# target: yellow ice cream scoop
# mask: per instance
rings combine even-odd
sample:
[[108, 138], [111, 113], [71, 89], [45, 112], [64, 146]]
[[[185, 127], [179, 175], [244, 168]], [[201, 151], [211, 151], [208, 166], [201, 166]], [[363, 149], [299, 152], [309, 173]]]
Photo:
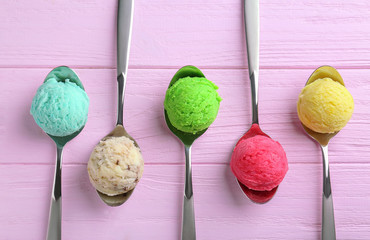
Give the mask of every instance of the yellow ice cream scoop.
[[352, 97], [348, 90], [345, 87], [343, 81], [340, 76], [330, 75], [328, 77], [320, 78], [325, 74], [314, 73], [310, 78], [306, 86], [301, 91], [297, 105], [298, 116], [303, 125], [312, 130], [319, 133], [332, 133], [337, 132], [343, 128], [351, 118], [354, 107], [354, 102]]

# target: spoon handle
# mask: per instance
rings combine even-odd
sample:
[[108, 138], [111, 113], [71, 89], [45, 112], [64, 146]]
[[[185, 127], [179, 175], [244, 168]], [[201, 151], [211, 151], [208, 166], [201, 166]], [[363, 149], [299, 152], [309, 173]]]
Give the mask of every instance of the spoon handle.
[[330, 178], [329, 164], [328, 155], [328, 145], [325, 146], [321, 145], [323, 160], [323, 185], [322, 208], [322, 240], [335, 240], [336, 238], [335, 228], [334, 211], [332, 196]]
[[182, 240], [195, 240], [196, 238], [195, 221], [194, 212], [193, 189], [192, 184], [192, 180], [191, 157], [191, 146], [187, 145], [185, 145], [186, 164], [185, 187], [183, 204], [183, 208], [182, 231]]
[[61, 240], [61, 206], [62, 202], [61, 195], [61, 179], [62, 153], [63, 147], [61, 147], [57, 146], [57, 157], [56, 161], [55, 170], [54, 180], [51, 198], [51, 202], [49, 215], [49, 219], [47, 236], [47, 240]]
[[251, 87], [252, 107], [252, 123], [258, 123], [258, 89], [259, 67], [259, 34], [260, 30], [259, 17], [259, 0], [244, 0], [244, 20], [246, 39], [247, 50], [248, 62], [248, 68]]
[[127, 73], [129, 56], [130, 49], [131, 35], [132, 24], [133, 20], [134, 0], [119, 0], [118, 5], [117, 28], [117, 70], [118, 92], [118, 109], [117, 124], [123, 125], [123, 108], [124, 94], [126, 82]]

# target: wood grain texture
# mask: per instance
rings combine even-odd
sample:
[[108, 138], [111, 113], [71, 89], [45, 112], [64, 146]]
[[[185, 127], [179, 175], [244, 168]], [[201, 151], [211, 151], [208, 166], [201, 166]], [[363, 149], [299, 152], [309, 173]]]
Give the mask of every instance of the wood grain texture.
[[[321, 164], [291, 164], [286, 178], [273, 199], [265, 205], [257, 205], [246, 199], [237, 187], [228, 165], [206, 165], [195, 165], [193, 171], [197, 231], [199, 240], [216, 239], [233, 240], [256, 239], [318, 239], [320, 234], [321, 180]], [[109, 208], [102, 203], [89, 182], [85, 165], [66, 165], [63, 170], [63, 239], [73, 240], [88, 239], [94, 240], [109, 239], [115, 240], [128, 239], [178, 239], [180, 227], [183, 187], [183, 165], [146, 165], [144, 176], [128, 203], [121, 207]], [[0, 192], [4, 193], [0, 199], [2, 210], [0, 217], [0, 240], [24, 240], [26, 235], [28, 240], [44, 239], [47, 220], [49, 198], [53, 167], [48, 165], [0, 165], [0, 174], [2, 180], [0, 184]], [[367, 206], [367, 200], [370, 196], [370, 182], [368, 176], [370, 164], [332, 164], [333, 189], [338, 239], [369, 239], [370, 219], [370, 210]], [[18, 173], [18, 179], [14, 178], [14, 172]]]
[[[68, 1], [56, 0], [52, 1], [34, 0], [31, 5], [18, 1], [3, 1], [0, 11], [2, 22], [0, 26], [0, 67], [53, 67], [61, 64], [77, 67], [115, 68], [115, 34], [116, 0], [107, 0], [103, 1], [93, 0]], [[185, 1], [156, 1], [136, 1], [131, 52], [130, 66], [137, 68], [177, 68], [190, 63], [200, 67], [218, 68], [222, 67], [235, 68], [246, 68], [245, 43], [242, 22], [242, 0], [202, 1], [193, 0]], [[294, 1], [290, 0], [274, 1], [262, 0], [261, 5], [261, 66], [267, 68], [311, 68], [324, 64], [340, 67], [370, 67], [370, 28], [368, 27], [370, 10], [370, 4], [368, 0], [348, 1], [331, 0], [323, 2], [319, 0]]]
[[[4, 90], [0, 98], [2, 112], [8, 112], [0, 117], [0, 144], [10, 146], [3, 149], [0, 163], [33, 163], [54, 164], [55, 150], [53, 143], [35, 123], [29, 112], [32, 98], [48, 71], [44, 69], [0, 69], [0, 79], [9, 79], [0, 83], [0, 88]], [[164, 95], [169, 82], [176, 70], [129, 70], [125, 105], [124, 120], [127, 131], [140, 143], [146, 164], [171, 163], [183, 163], [184, 157], [182, 145], [167, 128], [163, 116], [163, 105]], [[281, 142], [287, 153], [289, 162], [314, 163], [321, 163], [321, 154], [318, 146], [305, 135], [300, 125], [296, 112], [297, 96], [312, 70], [282, 70], [266, 69], [261, 71], [260, 92], [260, 121], [262, 129], [273, 138]], [[218, 117], [207, 133], [195, 142], [193, 149], [193, 163], [228, 163], [235, 143], [250, 126], [251, 119], [250, 106], [250, 92], [247, 71], [241, 69], [231, 70], [205, 69], [204, 74], [219, 86], [219, 92], [223, 99]], [[64, 163], [86, 163], [95, 144], [114, 128], [116, 107], [116, 84], [114, 70], [76, 69], [91, 100], [87, 125], [80, 135], [66, 146], [64, 156]], [[369, 162], [370, 128], [369, 98], [370, 90], [367, 83], [370, 75], [370, 70], [339, 70], [355, 100], [355, 111], [350, 123], [330, 142], [330, 162], [351, 163]], [[22, 150], [28, 154], [19, 155], [18, 144], [22, 146]], [[14, 97], [14, 88], [21, 97]], [[18, 81], [25, 76], [28, 80]]]

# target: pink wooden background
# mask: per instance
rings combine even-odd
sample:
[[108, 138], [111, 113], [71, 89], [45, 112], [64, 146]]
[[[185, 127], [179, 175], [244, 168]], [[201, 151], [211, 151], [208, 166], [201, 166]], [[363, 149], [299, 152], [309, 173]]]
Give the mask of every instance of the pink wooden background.
[[352, 120], [330, 143], [330, 160], [337, 232], [337, 239], [370, 239], [370, 107], [370, 2], [366, 0], [350, 1], [343, 0], [261, 1], [261, 24], [260, 121], [262, 129], [283, 145], [287, 153], [290, 169], [273, 200], [265, 205], [256, 205], [247, 200], [239, 190], [229, 169], [229, 161], [232, 149], [237, 140], [250, 126], [250, 96], [242, 15], [242, 0], [188, 0], [136, 1], [124, 116], [127, 130], [141, 145], [146, 165], [143, 178], [128, 203], [118, 208], [107, 207], [100, 200], [88, 180], [86, 164], [93, 146], [114, 127], [116, 106], [115, 53], [115, 34], [116, 0], [87, 0], [71, 1], [60, 0], [8, 1], [3, 0], [0, 9], [0, 240], [39, 240], [45, 238], [56, 149], [52, 141], [38, 128], [29, 112], [32, 97], [48, 72], [55, 66], [67, 65], [75, 69], [83, 82], [91, 101], [88, 122], [82, 133], [65, 147], [63, 167], [63, 240], [142, 240], [153, 239], [168, 240], [179, 239], [181, 216], [184, 170], [184, 148], [165, 126], [162, 105], [166, 88], [171, 78], [178, 68], [190, 64], [197, 66], [203, 70], [206, 76], [220, 87], [219, 92], [223, 99], [217, 120], [193, 147], [193, 177], [197, 234], [199, 240], [292, 239], [319, 239], [321, 227], [321, 154], [318, 146], [303, 133], [295, 109], [297, 97], [307, 78], [316, 67], [327, 64], [338, 68], [355, 100], [355, 110]]

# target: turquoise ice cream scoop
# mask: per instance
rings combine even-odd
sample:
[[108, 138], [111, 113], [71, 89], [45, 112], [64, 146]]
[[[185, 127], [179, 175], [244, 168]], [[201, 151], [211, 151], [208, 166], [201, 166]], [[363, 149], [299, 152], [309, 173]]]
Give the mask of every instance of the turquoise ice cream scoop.
[[60, 66], [52, 70], [47, 76], [43, 84], [38, 88], [37, 92], [32, 101], [31, 112], [36, 122], [53, 140], [56, 144], [57, 148], [57, 155], [54, 180], [53, 188], [51, 198], [51, 202], [47, 238], [49, 240], [61, 240], [61, 178], [62, 152], [64, 145], [79, 134], [86, 124], [89, 104], [89, 99], [81, 82], [75, 72], [68, 67], [64, 66]]
[[37, 92], [32, 101], [31, 112], [36, 122], [46, 133], [50, 135], [57, 144], [63, 145], [76, 135], [86, 125], [89, 102], [88, 96], [84, 90], [83, 86], [76, 74], [72, 70], [67, 67], [58, 67], [51, 71], [47, 76], [43, 84], [38, 88]]

